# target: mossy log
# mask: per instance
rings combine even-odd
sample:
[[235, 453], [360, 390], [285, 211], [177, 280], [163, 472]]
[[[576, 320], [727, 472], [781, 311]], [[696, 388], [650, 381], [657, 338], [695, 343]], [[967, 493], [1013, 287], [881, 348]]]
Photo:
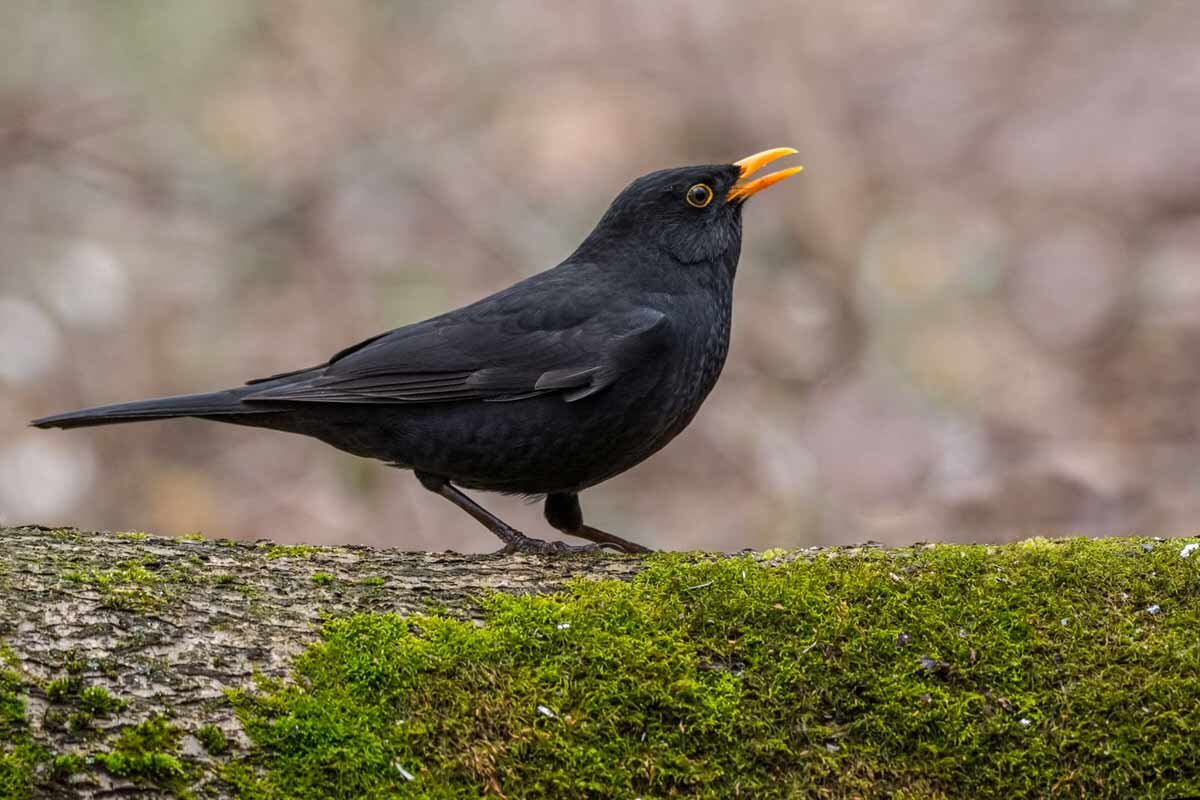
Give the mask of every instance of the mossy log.
[[1200, 551], [1195, 540], [1033, 540], [1007, 545], [832, 548], [742, 555], [503, 557], [302, 546], [28, 527], [0, 530], [0, 797], [384, 798], [735, 797], [1183, 797], [1200, 794]]

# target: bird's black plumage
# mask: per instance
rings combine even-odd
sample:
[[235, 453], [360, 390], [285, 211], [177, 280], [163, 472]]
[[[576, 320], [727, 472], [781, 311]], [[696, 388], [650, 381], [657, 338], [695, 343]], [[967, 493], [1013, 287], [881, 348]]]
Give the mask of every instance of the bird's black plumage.
[[546, 518], [560, 530], [628, 550], [644, 548], [583, 524], [577, 493], [628, 469], [663, 447], [691, 421], [718, 378], [729, 347], [733, 282], [741, 248], [743, 196], [733, 189], [749, 169], [741, 162], [663, 170], [639, 178], [622, 191], [584, 242], [561, 264], [465, 307], [384, 333], [341, 351], [323, 365], [256, 380], [232, 390], [99, 407], [35, 420], [33, 426], [63, 428], [187, 416], [299, 433], [315, 437], [345, 451], [415, 471], [425, 486], [458, 504], [490, 528], [511, 547], [529, 549], [564, 548], [528, 539], [470, 501], [454, 487], [547, 496]]

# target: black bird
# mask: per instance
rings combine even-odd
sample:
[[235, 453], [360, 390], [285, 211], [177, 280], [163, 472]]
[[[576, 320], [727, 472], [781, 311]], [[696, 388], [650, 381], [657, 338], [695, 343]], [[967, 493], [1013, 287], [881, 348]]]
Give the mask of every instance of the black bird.
[[[310, 435], [344, 451], [414, 471], [423, 486], [453, 502], [501, 538], [507, 551], [553, 552], [609, 546], [635, 553], [648, 548], [584, 524], [578, 492], [626, 471], [663, 447], [689, 423], [718, 379], [729, 347], [733, 282], [740, 254], [743, 203], [753, 194], [800, 171], [798, 166], [741, 182], [763, 166], [796, 150], [777, 147], [729, 164], [682, 167], [645, 174], [622, 191], [578, 249], [561, 264], [470, 305], [374, 337], [339, 352], [324, 364], [251, 381], [239, 388], [96, 407], [35, 420], [33, 426], [68, 428], [180, 417], [191, 417]], [[529, 538], [472, 501], [457, 487], [545, 497], [544, 516], [556, 530], [594, 542], [581, 548]]]

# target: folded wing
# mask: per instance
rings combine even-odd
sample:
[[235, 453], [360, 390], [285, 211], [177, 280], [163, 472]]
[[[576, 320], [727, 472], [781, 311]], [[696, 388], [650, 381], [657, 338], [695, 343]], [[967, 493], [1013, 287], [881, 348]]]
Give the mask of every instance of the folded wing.
[[469, 307], [459, 312], [395, 330], [338, 353], [327, 365], [267, 379], [262, 390], [244, 397], [243, 402], [284, 402], [405, 404], [474, 401], [494, 402], [513, 401], [555, 393], [568, 402], [578, 401], [611, 386], [632, 368], [654, 358], [665, 346], [668, 322], [663, 312], [642, 307], [614, 311], [579, 308], [524, 308], [513, 314], [513, 309]]

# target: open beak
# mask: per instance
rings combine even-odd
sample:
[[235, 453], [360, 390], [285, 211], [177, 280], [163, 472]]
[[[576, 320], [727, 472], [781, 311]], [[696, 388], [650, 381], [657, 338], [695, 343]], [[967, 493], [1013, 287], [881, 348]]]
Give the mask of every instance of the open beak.
[[744, 180], [766, 165], [780, 158], [798, 153], [795, 149], [784, 147], [762, 151], [733, 163], [741, 169], [740, 182], [729, 190], [726, 197], [727, 201], [744, 201], [754, 194], [802, 171], [802, 165], [777, 171], [750, 181]]

